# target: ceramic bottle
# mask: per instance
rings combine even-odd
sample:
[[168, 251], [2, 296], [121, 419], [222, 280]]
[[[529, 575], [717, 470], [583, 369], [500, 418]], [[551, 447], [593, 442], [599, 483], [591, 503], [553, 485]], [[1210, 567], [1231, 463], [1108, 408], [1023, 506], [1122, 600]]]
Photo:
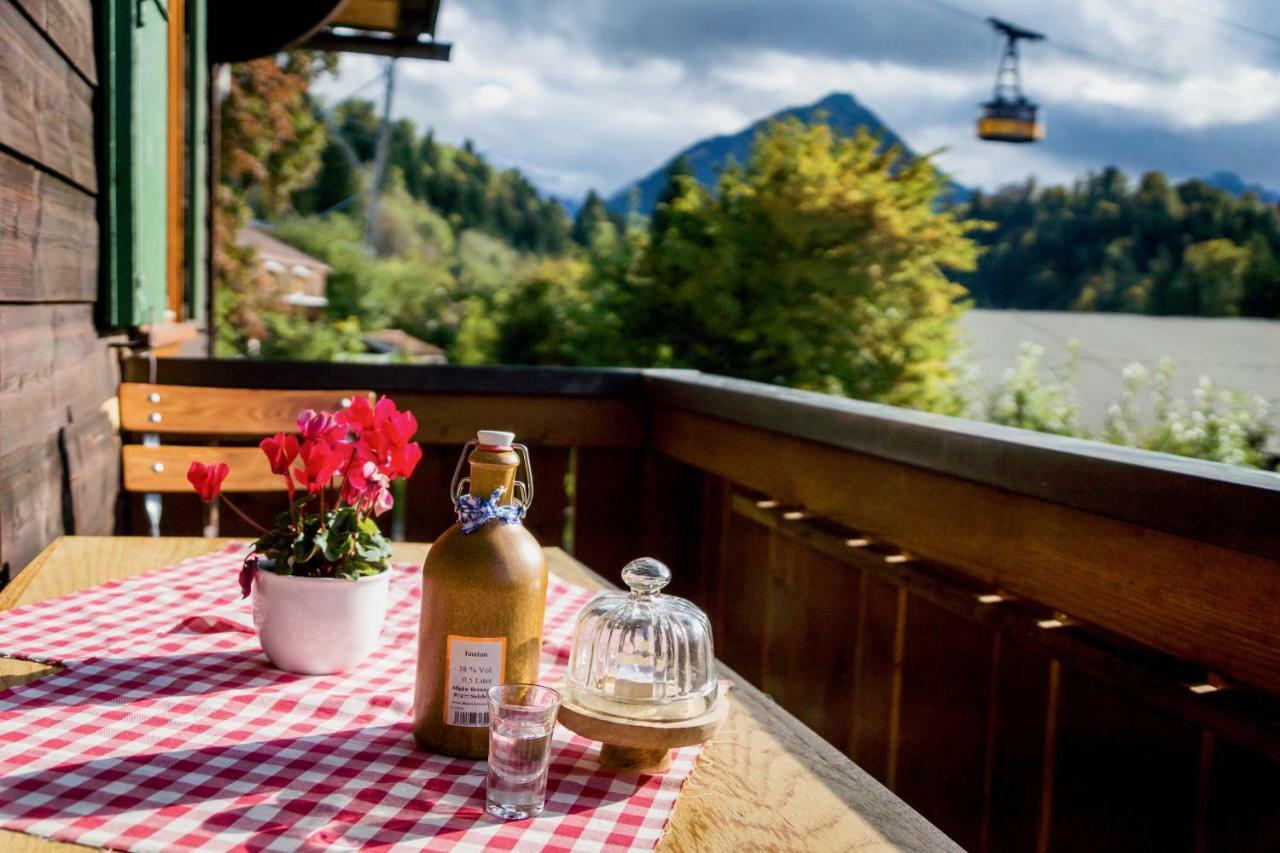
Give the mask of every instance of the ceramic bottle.
[[[424, 563], [413, 732], [419, 746], [434, 753], [481, 759], [487, 754], [488, 719], [487, 688], [501, 683], [535, 683], [538, 677], [547, 582], [546, 559], [537, 541], [522, 523], [523, 513], [532, 497], [532, 478], [526, 449], [508, 432], [483, 430], [464, 449], [452, 487], [460, 519], [435, 540]], [[515, 480], [522, 453], [525, 466], [524, 482]], [[469, 477], [460, 479], [464, 461], [469, 467]]]

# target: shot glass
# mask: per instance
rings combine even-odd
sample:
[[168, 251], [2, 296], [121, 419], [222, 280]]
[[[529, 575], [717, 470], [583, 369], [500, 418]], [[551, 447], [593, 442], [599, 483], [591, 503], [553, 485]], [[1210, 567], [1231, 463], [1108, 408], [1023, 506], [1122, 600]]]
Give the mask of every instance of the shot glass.
[[489, 688], [488, 695], [490, 724], [486, 797], [486, 809], [490, 814], [503, 819], [522, 819], [536, 816], [543, 811], [547, 784], [551, 741], [561, 700], [560, 694], [551, 688], [532, 684], [508, 684]]

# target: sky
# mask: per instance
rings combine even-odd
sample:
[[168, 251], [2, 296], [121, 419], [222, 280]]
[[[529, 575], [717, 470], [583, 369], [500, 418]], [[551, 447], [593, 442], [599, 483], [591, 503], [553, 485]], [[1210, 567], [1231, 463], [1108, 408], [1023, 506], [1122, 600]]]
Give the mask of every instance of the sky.
[[[935, 152], [937, 164], [962, 184], [989, 189], [1030, 177], [1047, 184], [1067, 182], [1089, 170], [1115, 164], [1134, 174], [1157, 168], [1178, 179], [1229, 169], [1249, 181], [1280, 189], [1280, 21], [1266, 0], [657, 0], [443, 0], [436, 38], [454, 43], [451, 62], [399, 61], [394, 111], [455, 144], [468, 139], [498, 166], [517, 166], [545, 191], [576, 199], [593, 187], [606, 195], [668, 161], [677, 151], [708, 135], [734, 132], [782, 108], [811, 103], [832, 92], [848, 92], [888, 123], [916, 152]], [[1050, 41], [1022, 46], [1024, 90], [1041, 104], [1048, 139], [1032, 146], [982, 142], [973, 137], [977, 104], [990, 97], [999, 43], [981, 19], [993, 14], [1046, 34]], [[368, 98], [380, 97], [380, 58], [345, 54], [338, 77], [320, 84], [320, 94], [331, 102], [355, 91]]]

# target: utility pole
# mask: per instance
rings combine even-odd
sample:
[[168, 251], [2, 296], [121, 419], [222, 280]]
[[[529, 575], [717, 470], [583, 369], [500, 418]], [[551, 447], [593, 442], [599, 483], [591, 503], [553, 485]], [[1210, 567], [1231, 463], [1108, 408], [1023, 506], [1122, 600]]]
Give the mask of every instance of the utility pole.
[[385, 180], [388, 165], [391, 130], [391, 113], [395, 82], [395, 56], [386, 60], [384, 96], [380, 129], [376, 145], [373, 175], [366, 225], [366, 241], [372, 245], [378, 213], [380, 196]]

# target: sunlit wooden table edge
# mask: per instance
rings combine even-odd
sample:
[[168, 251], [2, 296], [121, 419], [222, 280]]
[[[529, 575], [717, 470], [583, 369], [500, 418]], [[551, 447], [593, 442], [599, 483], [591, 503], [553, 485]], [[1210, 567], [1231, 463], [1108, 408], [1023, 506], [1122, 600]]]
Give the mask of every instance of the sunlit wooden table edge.
[[[721, 663], [722, 676], [734, 681], [730, 715], [722, 731], [708, 743], [678, 802], [659, 850], [737, 851], [742, 850], [960, 850], [957, 845], [826, 741]], [[224, 547], [235, 540], [182, 537], [69, 537], [56, 539], [0, 593], [0, 611], [159, 568]], [[592, 588], [614, 586], [558, 548], [547, 548], [549, 570], [569, 582]], [[0, 829], [0, 851], [78, 850], [82, 847]], [[20, 660], [0, 659], [0, 689], [33, 680], [53, 671], [51, 667]], [[394, 556], [398, 562], [421, 563], [429, 546], [424, 543], [395, 543]]]

